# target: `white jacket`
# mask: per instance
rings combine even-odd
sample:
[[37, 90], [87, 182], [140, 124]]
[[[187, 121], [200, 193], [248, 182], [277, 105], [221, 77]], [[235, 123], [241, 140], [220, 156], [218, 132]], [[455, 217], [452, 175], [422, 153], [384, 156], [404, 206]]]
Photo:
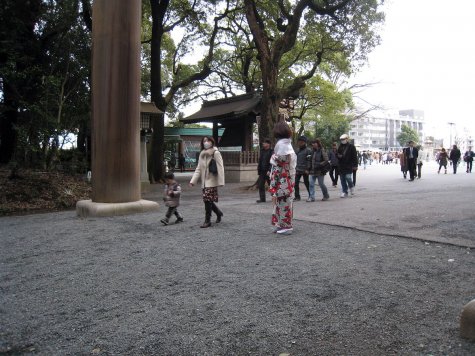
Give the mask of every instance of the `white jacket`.
[[[201, 181], [201, 187], [203, 188], [224, 186], [225, 182], [223, 161], [222, 157], [220, 153], [216, 147], [211, 147], [213, 148], [202, 150], [199, 156], [199, 160], [197, 166], [190, 182], [194, 185], [197, 184], [199, 178]], [[217, 176], [209, 172], [209, 163], [213, 155], [214, 152], [214, 158], [217, 164], [218, 172]]]

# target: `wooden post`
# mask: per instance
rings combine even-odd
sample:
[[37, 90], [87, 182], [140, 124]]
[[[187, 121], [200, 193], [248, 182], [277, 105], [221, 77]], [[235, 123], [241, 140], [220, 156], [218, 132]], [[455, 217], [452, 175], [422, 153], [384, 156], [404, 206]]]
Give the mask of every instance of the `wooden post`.
[[159, 209], [157, 203], [141, 200], [140, 179], [140, 44], [141, 18], [141, 0], [114, 1], [106, 0], [95, 0], [93, 4], [92, 103], [92, 200], [79, 201], [76, 206], [77, 215], [84, 217], [120, 215]]
[[93, 17], [92, 104], [92, 202], [116, 203], [136, 201], [140, 199], [140, 142], [139, 129], [140, 107], [140, 46], [141, 0], [118, 1], [95, 0], [93, 4]]

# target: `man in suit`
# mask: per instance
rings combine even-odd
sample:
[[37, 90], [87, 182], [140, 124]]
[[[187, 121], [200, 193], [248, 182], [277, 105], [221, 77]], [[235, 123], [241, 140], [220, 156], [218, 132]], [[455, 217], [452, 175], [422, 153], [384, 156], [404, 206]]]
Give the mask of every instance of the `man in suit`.
[[414, 145], [414, 141], [410, 140], [412, 141], [409, 141], [409, 146], [406, 150], [405, 152], [407, 161], [407, 168], [409, 172], [410, 176], [410, 180], [408, 181], [414, 181], [414, 180], [416, 173], [416, 163], [418, 155], [418, 150]]
[[265, 183], [270, 184], [270, 170], [271, 168], [270, 161], [273, 151], [271, 148], [271, 142], [269, 139], [265, 139], [262, 144], [262, 148], [260, 152], [258, 164], [258, 177], [259, 175], [258, 181], [259, 195], [260, 199], [255, 202], [261, 203], [266, 201]]

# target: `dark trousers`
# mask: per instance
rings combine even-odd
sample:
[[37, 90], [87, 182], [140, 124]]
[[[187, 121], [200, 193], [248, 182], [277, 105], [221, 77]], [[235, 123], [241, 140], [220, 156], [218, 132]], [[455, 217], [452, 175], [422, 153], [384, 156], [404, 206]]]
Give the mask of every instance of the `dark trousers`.
[[270, 177], [266, 174], [260, 174], [258, 179], [258, 183], [259, 195], [261, 201], [264, 202], [266, 201], [266, 196], [265, 183], [267, 182], [268, 186], [270, 183]]
[[355, 188], [356, 184], [356, 177], [357, 171], [355, 170], [353, 170], [352, 175], [352, 179], [353, 185]]
[[457, 160], [452, 160], [453, 172], [455, 175], [457, 172], [458, 160], [456, 161]]
[[472, 161], [468, 161], [466, 162], [467, 164], [467, 173], [472, 171]]
[[300, 199], [300, 191], [299, 187], [300, 179], [303, 177], [304, 184], [307, 190], [307, 191], [309, 195], [309, 178], [308, 174], [302, 173], [296, 173], [295, 180], [295, 197], [296, 199]]
[[417, 164], [417, 176], [420, 180], [421, 176], [421, 173], [422, 163], [418, 163], [420, 164]]
[[178, 212], [177, 207], [168, 207], [168, 209], [165, 216], [166, 218], [167, 219], [168, 219], [174, 214], [177, 218], [181, 218], [181, 214]]
[[414, 180], [416, 173], [416, 162], [414, 158], [408, 158], [407, 163], [407, 167], [409, 172], [410, 178], [410, 180]]
[[332, 181], [332, 185], [336, 186], [338, 182], [339, 173], [338, 168], [338, 166], [331, 166], [329, 173], [330, 177]]

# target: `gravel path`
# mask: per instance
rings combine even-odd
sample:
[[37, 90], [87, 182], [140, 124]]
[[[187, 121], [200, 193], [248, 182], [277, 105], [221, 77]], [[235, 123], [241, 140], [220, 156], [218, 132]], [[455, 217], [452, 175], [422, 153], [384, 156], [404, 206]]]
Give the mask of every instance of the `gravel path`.
[[[186, 222], [165, 227], [158, 223], [164, 212], [108, 218], [79, 219], [71, 212], [0, 218], [0, 281], [1, 295], [0, 318], [0, 354], [79, 355], [281, 355], [475, 355], [475, 343], [459, 338], [459, 315], [463, 305], [475, 298], [475, 257], [472, 249], [459, 242], [470, 242], [473, 237], [468, 213], [458, 226], [465, 237], [455, 244], [423, 240], [418, 236], [398, 237], [379, 232], [362, 231], [359, 217], [352, 227], [336, 213], [350, 204], [362, 204], [374, 178], [383, 177], [388, 167], [360, 173], [359, 195], [347, 200], [334, 198], [338, 195], [334, 189], [328, 206], [301, 202], [295, 207], [296, 229], [293, 236], [278, 237], [270, 232], [269, 219], [270, 204], [253, 204], [257, 194], [242, 191], [239, 185], [229, 185], [222, 191], [220, 204], [225, 214], [223, 222], [208, 229], [198, 229], [203, 213], [198, 189], [185, 188], [182, 210]], [[337, 217], [332, 225], [326, 219], [327, 209], [334, 210]], [[406, 198], [394, 199], [402, 208], [406, 206]], [[145, 197], [158, 199], [158, 193], [152, 191]], [[454, 198], [459, 190], [455, 184], [452, 190]], [[414, 183], [422, 190], [423, 180]], [[373, 204], [381, 203], [375, 194]], [[394, 232], [406, 236], [406, 230]]]

